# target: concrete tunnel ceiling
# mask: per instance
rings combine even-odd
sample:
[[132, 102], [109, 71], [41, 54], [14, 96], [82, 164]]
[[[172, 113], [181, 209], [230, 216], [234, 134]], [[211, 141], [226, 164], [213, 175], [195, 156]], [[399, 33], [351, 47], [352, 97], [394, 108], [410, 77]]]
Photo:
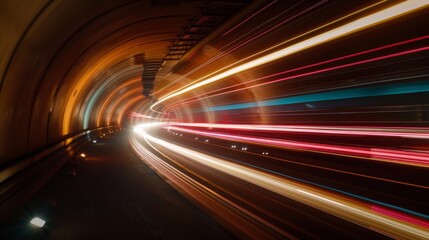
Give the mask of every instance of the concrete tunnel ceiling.
[[[292, 4], [288, 1], [252, 1], [248, 0], [218, 1], [153, 0], [141, 1], [110, 0], [104, 1], [38, 0], [21, 2], [2, 0], [0, 28], [6, 33], [1, 37], [0, 90], [0, 164], [4, 164], [77, 133], [102, 126], [122, 124], [133, 119], [132, 112], [159, 117], [175, 118], [184, 122], [218, 122], [270, 124], [279, 122], [274, 103], [271, 116], [265, 114], [263, 104], [271, 104], [270, 99], [302, 93], [308, 93], [371, 83], [370, 79], [346, 69], [316, 76], [307, 75], [297, 81], [277, 82], [270, 87], [263, 82], [272, 82], [287, 69], [297, 68], [396, 43], [428, 34], [425, 18], [427, 11], [424, 1], [302, 1]], [[144, 96], [142, 85], [143, 62], [164, 60], [161, 69], [157, 72], [151, 99]], [[211, 3], [223, 10], [219, 15], [218, 25], [207, 31], [202, 29], [192, 30], [192, 26]], [[418, 75], [418, 68], [425, 69], [424, 63], [412, 58], [409, 65], [403, 64], [404, 73]], [[175, 54], [188, 44], [178, 44], [178, 40], [192, 40], [198, 37], [178, 58]], [[303, 115], [303, 117], [288, 116], [288, 122], [312, 121]], [[382, 65], [371, 75], [375, 80], [384, 77]], [[218, 111], [231, 102], [235, 112], [231, 114]], [[418, 47], [427, 38], [417, 40], [408, 45]], [[222, 89], [229, 89], [227, 96], [221, 94]], [[156, 114], [162, 109], [170, 115]], [[320, 121], [328, 122], [332, 119], [320, 117]], [[217, 16], [208, 11], [206, 17]], [[307, 84], [316, 78], [317, 83]], [[244, 106], [251, 106], [244, 110], [239, 110]], [[301, 104], [311, 109], [311, 105]]]
[[[62, 1], [28, 1], [24, 4], [12, 1], [2, 3], [2, 22], [8, 34], [2, 41], [1, 83], [0, 108], [5, 109], [0, 122], [2, 130], [0, 148], [2, 162], [21, 156], [26, 153], [57, 141], [63, 137], [87, 129], [120, 123], [132, 109], [143, 109], [148, 100], [142, 95], [142, 54], [145, 60], [158, 60], [166, 58], [168, 48], [186, 29], [195, 17], [200, 15], [206, 5], [217, 1], [178, 1], [174, 0], [132, 1], [115, 0], [103, 1]], [[165, 62], [156, 77], [161, 78], [169, 74], [172, 68], [179, 61], [174, 59]], [[237, 9], [247, 1], [235, 1]], [[18, 24], [16, 26], [7, 24], [7, 19]], [[234, 5], [234, 0], [222, 3]]]

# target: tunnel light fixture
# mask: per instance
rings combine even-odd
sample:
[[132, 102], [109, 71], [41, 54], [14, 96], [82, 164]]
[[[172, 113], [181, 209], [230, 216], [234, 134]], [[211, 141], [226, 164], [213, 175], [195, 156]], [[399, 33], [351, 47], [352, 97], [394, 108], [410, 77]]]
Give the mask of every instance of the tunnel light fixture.
[[209, 142], [208, 138], [207, 140], [206, 138], [205, 142]]
[[86, 156], [86, 154], [83, 153], [79, 155], [82, 157], [83, 158], [87, 157]]
[[427, 6], [429, 2], [421, 0], [411, 0], [409, 1], [405, 1], [379, 11], [355, 20], [302, 41], [284, 48], [260, 57], [242, 64], [220, 73], [211, 77], [199, 79], [199, 82], [188, 85], [181, 89], [166, 95], [162, 97], [149, 108], [154, 111], [154, 107], [164, 101], [203, 86], [220, 80], [233, 75], [253, 68], [282, 58], [301, 51], [345, 36], [385, 22]]
[[37, 227], [41, 228], [45, 225], [46, 221], [38, 217], [35, 217], [29, 222], [33, 225]]
[[97, 141], [95, 140], [93, 140], [93, 143], [97, 143]]

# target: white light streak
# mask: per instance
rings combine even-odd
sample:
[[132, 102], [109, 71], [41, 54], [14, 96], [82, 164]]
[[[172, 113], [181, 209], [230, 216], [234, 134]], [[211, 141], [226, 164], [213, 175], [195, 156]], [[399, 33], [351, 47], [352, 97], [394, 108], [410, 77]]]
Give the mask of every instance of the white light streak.
[[146, 141], [149, 141], [184, 157], [189, 160], [194, 161], [217, 170], [261, 187], [291, 199], [344, 219], [362, 226], [374, 229], [391, 234], [400, 238], [423, 239], [429, 236], [428, 231], [396, 219], [384, 216], [370, 211], [366, 205], [339, 195], [335, 194], [297, 182], [283, 178], [273, 174], [234, 163], [190, 149], [168, 142], [152, 136], [146, 133], [143, 128], [136, 127], [136, 132], [144, 137]]
[[203, 86], [243, 71], [268, 63], [287, 56], [312, 47], [350, 34], [376, 25], [406, 14], [426, 6], [429, 5], [429, 1], [425, 0], [409, 0], [395, 5], [388, 8], [361, 18], [331, 30], [295, 44], [269, 54], [230, 69], [212, 77], [208, 78], [177, 91], [162, 97], [150, 107], [153, 111], [155, 106], [169, 99]]

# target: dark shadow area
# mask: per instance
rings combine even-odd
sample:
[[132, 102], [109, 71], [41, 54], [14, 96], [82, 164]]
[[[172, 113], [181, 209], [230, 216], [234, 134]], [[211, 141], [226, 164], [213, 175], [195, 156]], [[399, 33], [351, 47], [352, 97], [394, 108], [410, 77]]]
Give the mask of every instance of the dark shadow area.
[[[0, 239], [152, 239], [235, 239], [232, 235], [184, 197], [167, 183], [137, 157], [128, 146], [128, 133], [116, 133], [99, 139], [85, 150], [86, 158], [79, 157], [80, 153], [76, 153], [76, 158], [66, 164], [30, 202], [10, 221], [3, 225], [0, 234]], [[31, 226], [30, 220], [36, 216], [46, 220], [46, 225], [42, 228]]]

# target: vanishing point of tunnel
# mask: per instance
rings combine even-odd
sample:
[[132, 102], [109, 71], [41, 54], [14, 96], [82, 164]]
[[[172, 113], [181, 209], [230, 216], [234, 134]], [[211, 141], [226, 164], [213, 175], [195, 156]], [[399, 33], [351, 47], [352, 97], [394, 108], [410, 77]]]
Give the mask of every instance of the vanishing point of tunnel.
[[337, 0], [37, 0], [0, 0], [0, 239], [360, 239], [429, 239], [429, 0], [377, 0], [359, 1]]

